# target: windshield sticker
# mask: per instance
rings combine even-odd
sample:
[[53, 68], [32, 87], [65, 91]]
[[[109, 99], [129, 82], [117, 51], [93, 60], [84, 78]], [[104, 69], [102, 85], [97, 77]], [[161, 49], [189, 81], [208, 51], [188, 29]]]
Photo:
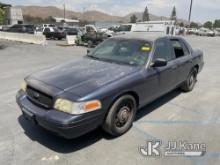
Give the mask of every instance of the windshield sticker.
[[148, 46], [143, 46], [141, 49], [141, 51], [146, 52], [148, 52], [152, 49]]

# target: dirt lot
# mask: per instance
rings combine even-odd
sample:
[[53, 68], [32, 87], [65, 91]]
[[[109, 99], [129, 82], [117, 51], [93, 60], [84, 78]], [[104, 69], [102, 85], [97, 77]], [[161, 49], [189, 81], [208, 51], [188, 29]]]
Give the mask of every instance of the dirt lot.
[[[60, 47], [56, 46], [55, 42], [50, 41], [48, 46], [42, 46], [0, 41], [0, 109], [1, 114], [0, 121], [0, 164], [5, 165], [18, 165], [29, 164], [36, 165], [40, 164], [49, 165], [67, 165], [88, 164], [92, 165], [115, 164], [144, 165], [148, 164], [155, 165], [163, 164], [196, 165], [202, 165], [209, 164], [216, 165], [220, 164], [220, 146], [219, 142], [220, 134], [219, 130], [220, 122], [220, 63], [220, 38], [194, 37], [187, 38], [194, 48], [199, 48], [203, 50], [205, 54], [205, 66], [198, 78], [198, 82], [193, 92], [189, 93], [182, 93], [176, 90], [147, 106], [138, 112], [136, 121], [132, 129], [125, 135], [115, 139], [111, 138], [99, 129], [75, 140], [66, 140], [54, 136], [40, 128], [33, 125], [28, 122], [21, 116], [21, 112], [15, 102], [15, 96], [18, 89], [25, 76], [37, 71], [71, 60], [76, 60], [86, 53], [86, 48], [80, 47]], [[207, 147], [207, 152], [204, 157], [198, 158], [174, 157], [148, 158], [141, 155], [137, 148], [146, 144], [146, 141], [151, 139], [162, 139], [164, 148], [166, 142], [174, 140], [184, 140], [193, 143], [205, 143]]]

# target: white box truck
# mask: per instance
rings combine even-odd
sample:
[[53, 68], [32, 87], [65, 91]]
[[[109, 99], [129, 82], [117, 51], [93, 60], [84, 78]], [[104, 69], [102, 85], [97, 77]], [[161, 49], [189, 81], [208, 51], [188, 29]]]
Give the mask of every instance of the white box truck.
[[145, 22], [139, 22], [133, 25], [131, 31], [134, 32], [150, 32], [161, 33], [167, 35], [175, 35], [176, 28], [175, 23], [175, 21], [149, 21]]

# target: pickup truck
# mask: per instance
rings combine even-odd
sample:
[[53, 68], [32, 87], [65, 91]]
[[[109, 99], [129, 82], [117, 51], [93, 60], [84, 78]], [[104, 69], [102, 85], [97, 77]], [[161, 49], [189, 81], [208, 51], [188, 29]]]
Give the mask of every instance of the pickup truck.
[[169, 36], [153, 36], [139, 33], [137, 34], [128, 34], [111, 38], [105, 41], [94, 49], [88, 52], [88, 54], [78, 61], [70, 61], [64, 64], [34, 74], [25, 78], [24, 82], [16, 97], [18, 105], [19, 105], [25, 118], [44, 128], [65, 138], [75, 138], [85, 134], [101, 126], [103, 130], [113, 136], [119, 136], [127, 132], [132, 126], [137, 111], [141, 108], [160, 97], [179, 87], [183, 92], [188, 92], [192, 91], [197, 81], [197, 75], [202, 69], [204, 64], [202, 51], [193, 49], [185, 39], [179, 37]]
[[85, 45], [89, 47], [89, 48], [97, 46], [99, 44], [108, 38], [112, 36], [111, 35], [106, 33], [107, 32], [102, 31], [98, 29], [93, 25], [86, 25], [83, 29], [82, 34], [79, 33], [77, 37], [76, 44], [79, 45]]

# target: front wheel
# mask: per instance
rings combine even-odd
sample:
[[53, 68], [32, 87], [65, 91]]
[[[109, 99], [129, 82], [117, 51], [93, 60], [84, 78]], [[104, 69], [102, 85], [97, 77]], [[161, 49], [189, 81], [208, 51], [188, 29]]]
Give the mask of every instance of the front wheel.
[[103, 130], [113, 136], [119, 136], [127, 132], [131, 127], [133, 123], [134, 118], [136, 113], [137, 106], [136, 104], [136, 100], [130, 95], [125, 95], [121, 97], [120, 97], [112, 106], [109, 112], [103, 125]]
[[192, 91], [197, 81], [197, 76], [198, 72], [196, 68], [193, 68], [189, 75], [187, 79], [180, 88], [185, 92], [188, 92]]

